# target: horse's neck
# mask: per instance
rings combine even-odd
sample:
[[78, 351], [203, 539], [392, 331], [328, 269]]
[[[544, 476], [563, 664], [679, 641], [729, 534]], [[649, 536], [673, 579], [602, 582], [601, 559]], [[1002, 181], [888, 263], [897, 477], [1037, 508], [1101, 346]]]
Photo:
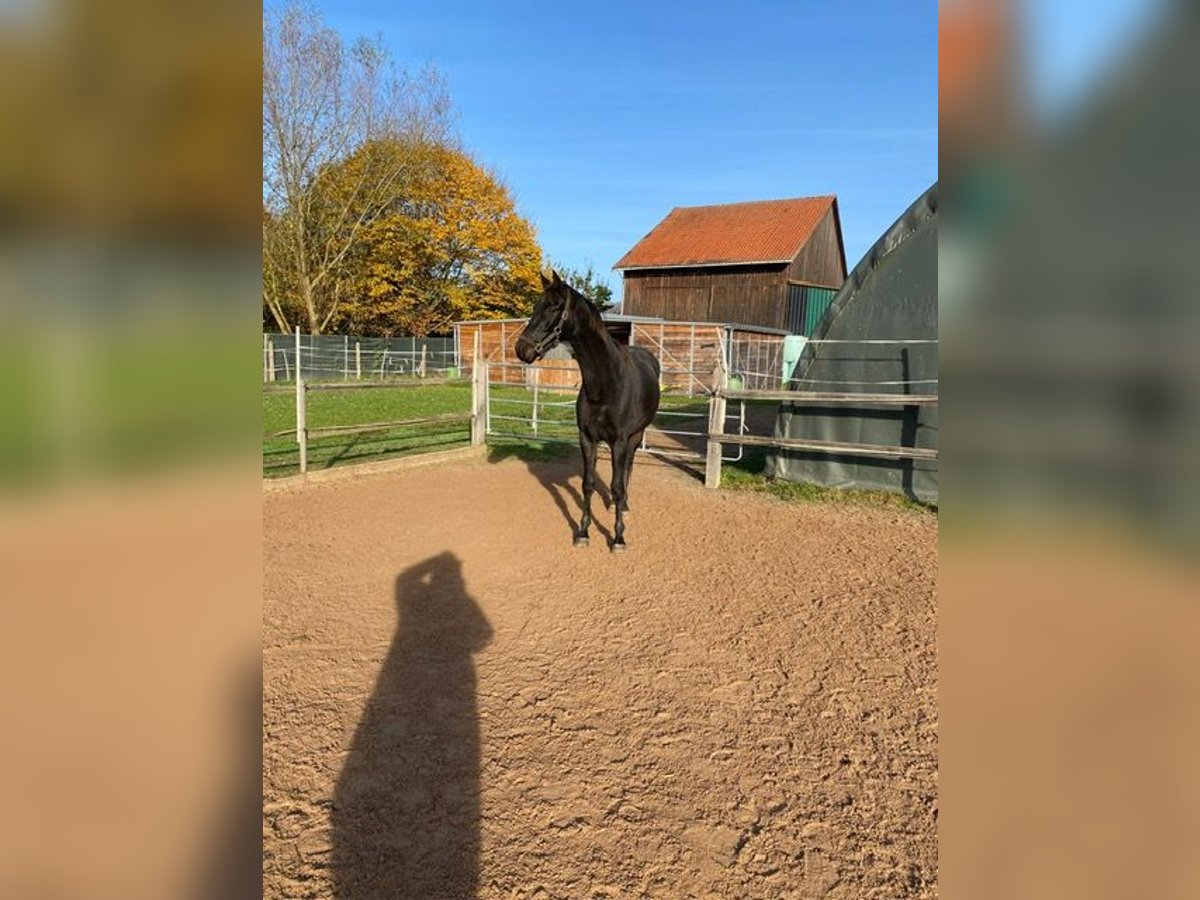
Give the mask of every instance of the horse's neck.
[[590, 401], [599, 402], [615, 393], [617, 370], [617, 347], [598, 315], [581, 299], [583, 326], [576, 329], [576, 335], [571, 339], [570, 344], [582, 374], [583, 388]]

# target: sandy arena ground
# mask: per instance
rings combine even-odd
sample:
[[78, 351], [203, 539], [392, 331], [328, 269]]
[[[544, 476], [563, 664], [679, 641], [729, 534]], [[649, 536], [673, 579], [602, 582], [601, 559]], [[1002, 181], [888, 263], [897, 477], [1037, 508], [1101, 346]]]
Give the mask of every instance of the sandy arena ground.
[[[612, 555], [595, 527], [589, 549], [573, 549], [567, 516], [578, 515], [578, 466], [477, 459], [270, 492], [265, 496], [264, 701], [264, 896], [274, 897], [417, 898], [893, 898], [937, 896], [936, 517], [907, 510], [784, 503], [762, 495], [709, 491], [668, 465], [639, 459], [633, 476], [627, 554]], [[598, 521], [608, 528], [612, 514], [597, 503]]]

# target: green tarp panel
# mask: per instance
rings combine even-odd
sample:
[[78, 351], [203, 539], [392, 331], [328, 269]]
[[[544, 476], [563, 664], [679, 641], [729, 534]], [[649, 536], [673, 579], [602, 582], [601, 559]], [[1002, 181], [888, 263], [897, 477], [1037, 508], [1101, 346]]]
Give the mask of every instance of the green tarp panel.
[[787, 330], [794, 334], [811, 335], [818, 326], [838, 292], [837, 288], [827, 288], [791, 283], [788, 288]]
[[[806, 346], [789, 385], [794, 390], [848, 393], [890, 393], [937, 394], [937, 343], [890, 344], [824, 343], [820, 341], [936, 341], [938, 333], [937, 190], [936, 183], [876, 242], [840, 290]], [[900, 407], [819, 406], [783, 403], [775, 429], [776, 436], [837, 442], [937, 449], [938, 443], [938, 409], [937, 405]], [[828, 486], [897, 491], [923, 502], [938, 502], [938, 462], [925, 460], [892, 460], [795, 450], [779, 450], [768, 456], [766, 472], [770, 476]]]
[[837, 292], [835, 289], [808, 287], [806, 291], [807, 299], [804, 312], [803, 335], [812, 336], [817, 329], [836, 296]]

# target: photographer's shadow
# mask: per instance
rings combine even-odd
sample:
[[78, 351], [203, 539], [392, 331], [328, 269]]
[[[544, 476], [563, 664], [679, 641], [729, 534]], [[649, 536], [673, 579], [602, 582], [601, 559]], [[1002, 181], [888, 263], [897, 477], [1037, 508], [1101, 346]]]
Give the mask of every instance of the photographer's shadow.
[[476, 895], [479, 871], [481, 750], [473, 654], [486, 647], [492, 635], [491, 625], [466, 591], [459, 559], [448, 551], [408, 569], [396, 579], [399, 627], [353, 740], [334, 792], [332, 875], [336, 898], [470, 898]]

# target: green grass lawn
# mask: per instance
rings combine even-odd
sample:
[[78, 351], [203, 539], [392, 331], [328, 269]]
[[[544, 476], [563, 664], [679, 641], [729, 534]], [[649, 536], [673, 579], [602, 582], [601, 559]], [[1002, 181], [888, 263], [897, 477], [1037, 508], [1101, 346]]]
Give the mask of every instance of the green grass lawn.
[[[465, 380], [461, 384], [326, 391], [311, 390], [308, 395], [307, 412], [309, 428], [384, 422], [453, 413], [470, 414], [471, 384]], [[401, 427], [365, 434], [310, 437], [308, 455], [310, 470], [468, 445], [470, 436], [469, 422], [437, 423]], [[550, 448], [577, 444], [573, 394], [541, 390], [538, 394], [538, 425], [536, 434], [529, 420], [532, 411], [533, 391], [519, 386], [492, 385], [491, 390], [492, 431], [510, 435], [489, 437], [489, 444], [499, 447], [531, 443]], [[289, 475], [298, 472], [298, 449], [294, 435], [271, 437], [278, 432], [295, 428], [295, 398], [293, 393], [263, 394], [263, 470], [265, 478]], [[707, 399], [665, 394], [660, 408], [670, 411], [707, 412]], [[703, 419], [690, 419], [686, 428], [703, 428]], [[668, 427], [680, 427], [679, 420], [668, 420]]]
[[[309, 428], [395, 421], [443, 414], [460, 413], [465, 419], [460, 423], [435, 423], [400, 427], [373, 433], [309, 437], [308, 460], [310, 470], [468, 445], [470, 438], [469, 422], [471, 391], [469, 381], [460, 384], [333, 391], [310, 391], [306, 402]], [[295, 428], [295, 398], [293, 394], [263, 394], [263, 471], [266, 478], [294, 474], [298, 471], [298, 448], [294, 435], [269, 437], [272, 433]]]
[[[577, 431], [575, 421], [575, 395], [571, 393], [555, 393], [542, 390], [538, 396], [538, 427], [536, 435], [529, 420], [532, 410], [533, 394], [531, 390], [519, 387], [493, 385], [491, 389], [491, 432], [508, 432], [519, 437], [567, 440], [572, 444], [577, 444]], [[708, 407], [707, 398], [666, 394], [661, 398], [660, 410], [671, 412], [688, 412], [706, 415]], [[668, 416], [661, 419], [658, 424], [670, 428], [706, 429], [706, 424], [702, 418], [685, 420]]]
[[742, 460], [735, 463], [725, 462], [722, 467], [721, 488], [765, 493], [786, 501], [862, 505], [900, 508], [918, 511], [936, 513], [938, 507], [924, 504], [900, 494], [886, 491], [823, 487], [809, 483], [785, 481], [766, 477], [764, 472], [768, 449], [763, 447], [745, 447]]

